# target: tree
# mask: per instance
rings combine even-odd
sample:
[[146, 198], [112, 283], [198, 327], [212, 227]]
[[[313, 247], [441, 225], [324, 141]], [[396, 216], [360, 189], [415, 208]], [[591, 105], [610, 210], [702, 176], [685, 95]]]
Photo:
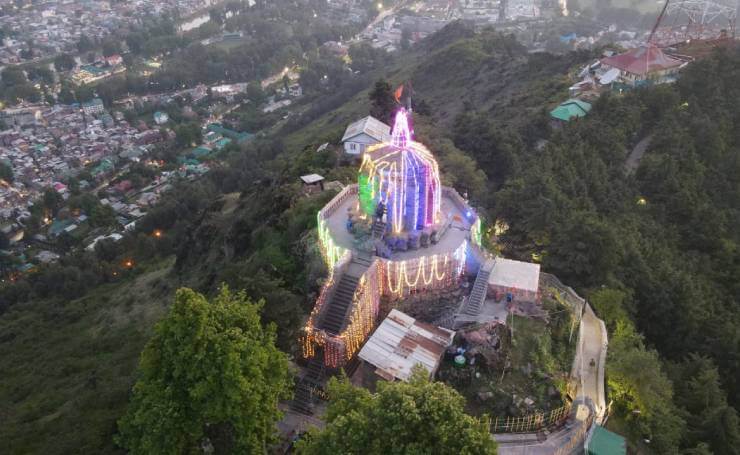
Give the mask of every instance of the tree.
[[26, 76], [24, 72], [21, 67], [15, 66], [10, 66], [2, 70], [2, 83], [7, 87], [22, 85], [28, 82]]
[[489, 431], [488, 418], [478, 420], [464, 412], [464, 399], [457, 391], [442, 383], [428, 381], [425, 370], [419, 367], [414, 372], [409, 382], [388, 383], [382, 382], [378, 384], [378, 392], [374, 395], [365, 389], [354, 387], [345, 377], [341, 380], [331, 379], [329, 385], [330, 400], [326, 417], [327, 427], [321, 431], [313, 431], [309, 437], [299, 443], [298, 451], [303, 454], [350, 453], [382, 454], [391, 453], [407, 453], [412, 454], [433, 453], [496, 454], [496, 444]]
[[196, 123], [185, 123], [175, 127], [176, 141], [179, 147], [190, 147], [196, 145], [202, 139], [202, 134], [200, 126]]
[[4, 180], [8, 182], [12, 182], [14, 180], [14, 176], [12, 167], [5, 162], [0, 162], [0, 180]]
[[189, 289], [180, 289], [167, 317], [156, 326], [155, 333], [143, 351], [140, 363], [141, 377], [134, 386], [132, 399], [126, 414], [119, 422], [120, 433], [116, 437], [117, 443], [133, 454], [175, 454], [200, 452], [201, 447], [213, 446], [215, 453], [264, 453], [268, 443], [272, 441], [275, 424], [281, 416], [277, 408], [279, 399], [288, 398], [291, 381], [286, 356], [274, 346], [275, 330], [273, 325], [262, 328], [259, 315], [262, 302], [254, 303], [243, 292], [231, 293], [225, 285], [212, 301]]
[[68, 71], [74, 68], [76, 64], [75, 60], [73, 56], [65, 53], [66, 54], [61, 54], [54, 58], [54, 66], [57, 71]]
[[397, 106], [393, 94], [392, 86], [386, 81], [382, 79], [376, 82], [373, 90], [370, 92], [369, 97], [372, 104], [370, 114], [374, 117], [388, 124], [390, 124], [392, 120], [392, 116]]
[[351, 66], [354, 71], [366, 72], [380, 65], [380, 64], [388, 59], [387, 53], [382, 50], [373, 48], [369, 43], [364, 42], [362, 43], [352, 45], [349, 49], [349, 56], [351, 60]]
[[62, 196], [56, 191], [52, 188], [45, 188], [42, 198], [42, 206], [49, 211], [54, 214], [56, 214], [56, 212], [60, 207], [63, 200]]
[[121, 46], [120, 42], [114, 38], [109, 38], [104, 40], [102, 46], [102, 52], [104, 57], [109, 57], [113, 55], [121, 52]]
[[402, 30], [400, 43], [401, 49], [406, 50], [410, 48], [411, 46], [412, 31], [408, 28], [403, 28]]
[[60, 91], [57, 97], [58, 102], [62, 104], [66, 104], [68, 105], [74, 103], [76, 100], [74, 92], [68, 87], [63, 87]]
[[620, 322], [610, 338], [607, 367], [609, 394], [614, 400], [616, 412], [624, 415], [632, 431], [639, 437], [650, 439], [652, 448], [658, 453], [677, 453], [681, 438], [685, 431], [685, 422], [680, 416], [672, 400], [673, 396], [672, 384], [663, 371], [657, 352], [645, 348], [642, 336], [637, 333], [630, 322]]
[[83, 53], [91, 50], [95, 47], [95, 43], [86, 35], [82, 34], [84, 35], [81, 35], [80, 39], [77, 44], [77, 48], [79, 52]]
[[265, 93], [261, 87], [260, 81], [254, 81], [247, 84], [246, 95], [249, 100], [257, 106], [261, 105], [265, 101], [266, 97]]

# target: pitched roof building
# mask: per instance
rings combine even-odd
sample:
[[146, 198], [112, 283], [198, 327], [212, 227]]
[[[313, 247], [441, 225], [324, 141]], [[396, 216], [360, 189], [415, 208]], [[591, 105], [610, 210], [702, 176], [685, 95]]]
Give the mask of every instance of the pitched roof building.
[[607, 70], [614, 68], [619, 69], [621, 82], [631, 86], [641, 85], [649, 82], [654, 83], [664, 83], [673, 81], [680, 68], [684, 66], [687, 62], [666, 54], [659, 48], [653, 45], [647, 45], [631, 49], [623, 53], [601, 59], [601, 66]]
[[417, 321], [404, 313], [394, 309], [387, 316], [366, 343], [359, 354], [360, 359], [374, 366], [376, 374], [382, 378], [391, 381], [398, 379], [405, 381], [410, 378], [412, 369], [415, 365], [419, 364], [428, 371], [430, 376], [434, 375], [446, 348], [452, 343], [455, 333], [453, 331]]
[[352, 155], [359, 155], [363, 153], [367, 146], [383, 142], [390, 142], [390, 126], [371, 116], [368, 116], [350, 124], [346, 129], [342, 138], [342, 142], [346, 153]]
[[550, 112], [550, 116], [555, 119], [566, 122], [574, 118], [582, 117], [586, 116], [591, 109], [591, 104], [581, 100], [575, 99], [569, 99], [561, 104]]

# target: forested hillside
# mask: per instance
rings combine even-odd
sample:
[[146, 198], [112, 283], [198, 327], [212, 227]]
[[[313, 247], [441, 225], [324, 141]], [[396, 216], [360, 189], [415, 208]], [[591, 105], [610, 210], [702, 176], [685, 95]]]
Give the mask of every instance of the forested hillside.
[[[506, 221], [510, 229], [498, 240], [506, 255], [526, 259], [541, 258], [542, 266], [587, 296], [611, 330], [607, 373], [615, 427], [635, 441], [650, 439], [641, 449], [670, 455], [686, 448], [698, 453], [738, 453], [740, 433], [736, 409], [740, 404], [740, 310], [737, 305], [740, 279], [740, 180], [740, 51], [727, 49], [688, 67], [677, 85], [599, 98], [589, 116], [557, 130], [550, 126], [546, 112], [567, 97], [568, 73], [595, 55], [529, 54], [512, 39], [489, 30], [476, 34], [461, 24], [453, 24], [366, 76], [413, 84], [416, 132], [438, 157], [447, 182], [468, 193], [492, 226], [494, 220]], [[331, 181], [353, 182], [357, 171], [329, 150], [315, 151], [326, 140], [336, 144], [347, 122], [371, 111], [370, 87], [351, 86], [318, 100], [305, 115], [290, 119], [281, 130], [226, 156], [221, 167], [173, 192], [137, 226], [137, 234], [94, 255], [74, 257], [0, 290], [0, 369], [8, 386], [0, 388], [0, 452], [27, 453], [114, 452], [113, 437], [135, 379], [136, 357], [177, 287], [186, 285], [213, 296], [221, 282], [265, 302], [262, 318], [277, 325], [278, 347], [296, 353], [296, 332], [312, 306], [324, 270], [315, 247], [315, 213], [333, 193], [302, 196], [298, 176], [318, 172]], [[629, 173], [624, 164], [635, 143], [650, 134], [653, 140], [637, 170]], [[126, 256], [137, 264], [124, 277], [105, 274], [106, 267]], [[153, 230], [165, 232], [160, 242], [151, 238]]]

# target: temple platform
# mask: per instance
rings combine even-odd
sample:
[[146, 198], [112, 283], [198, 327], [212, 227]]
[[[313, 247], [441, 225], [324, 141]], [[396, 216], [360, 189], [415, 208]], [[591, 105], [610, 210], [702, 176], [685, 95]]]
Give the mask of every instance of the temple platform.
[[[444, 225], [445, 217], [450, 220], [450, 224], [436, 244], [431, 243], [426, 247], [420, 247], [414, 250], [392, 252], [389, 261], [400, 261], [445, 254], [457, 250], [464, 241], [470, 238], [471, 228], [477, 218], [458, 193], [448, 187], [442, 190], [441, 211]], [[356, 193], [346, 198], [331, 211], [326, 218], [326, 226], [335, 244], [344, 248], [354, 251], [358, 250], [358, 239], [347, 228], [348, 213], [358, 207], [358, 197]]]

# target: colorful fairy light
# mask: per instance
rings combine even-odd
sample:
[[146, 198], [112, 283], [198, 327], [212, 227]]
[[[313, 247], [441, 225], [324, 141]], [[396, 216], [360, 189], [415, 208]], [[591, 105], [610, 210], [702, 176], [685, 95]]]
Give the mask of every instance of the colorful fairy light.
[[365, 152], [358, 179], [360, 207], [368, 216], [374, 216], [377, 205], [382, 202], [386, 208], [388, 222], [394, 233], [419, 230], [430, 227], [440, 219], [441, 197], [441, 189], [438, 164], [429, 150], [412, 139], [405, 110], [401, 109], [396, 115], [391, 142], [369, 147]]
[[480, 217], [476, 217], [475, 221], [471, 227], [471, 240], [474, 245], [481, 246], [482, 242], [482, 222]]
[[384, 261], [383, 274], [379, 287], [381, 295], [387, 296], [395, 299], [402, 298], [413, 291], [449, 288], [456, 285], [464, 269], [468, 242], [464, 241], [454, 252], [411, 259], [403, 261]]
[[391, 142], [368, 147], [364, 154], [358, 177], [358, 185], [348, 185], [317, 214], [318, 237], [321, 254], [331, 273], [320, 293], [301, 337], [302, 353], [307, 358], [315, 356], [317, 347], [323, 347], [323, 363], [329, 367], [339, 368], [355, 355], [376, 325], [381, 297], [387, 297], [393, 300], [403, 298], [413, 292], [452, 288], [458, 285], [466, 265], [466, 256], [470, 246], [481, 244], [482, 227], [480, 219], [454, 190], [445, 189], [446, 195], [460, 209], [467, 226], [471, 226], [469, 240], [463, 240], [455, 250], [402, 260], [383, 259], [376, 257], [360, 279], [354, 291], [348, 313], [338, 334], [322, 331], [322, 319], [335, 292], [342, 272], [350, 262], [352, 255], [351, 249], [338, 245], [332, 235], [328, 220], [352, 197], [356, 197], [356, 209], [365, 217], [374, 217], [379, 203], [384, 205], [387, 224], [394, 235], [440, 227], [442, 191], [437, 162], [427, 148], [413, 140], [408, 114], [403, 109], [396, 114]]

